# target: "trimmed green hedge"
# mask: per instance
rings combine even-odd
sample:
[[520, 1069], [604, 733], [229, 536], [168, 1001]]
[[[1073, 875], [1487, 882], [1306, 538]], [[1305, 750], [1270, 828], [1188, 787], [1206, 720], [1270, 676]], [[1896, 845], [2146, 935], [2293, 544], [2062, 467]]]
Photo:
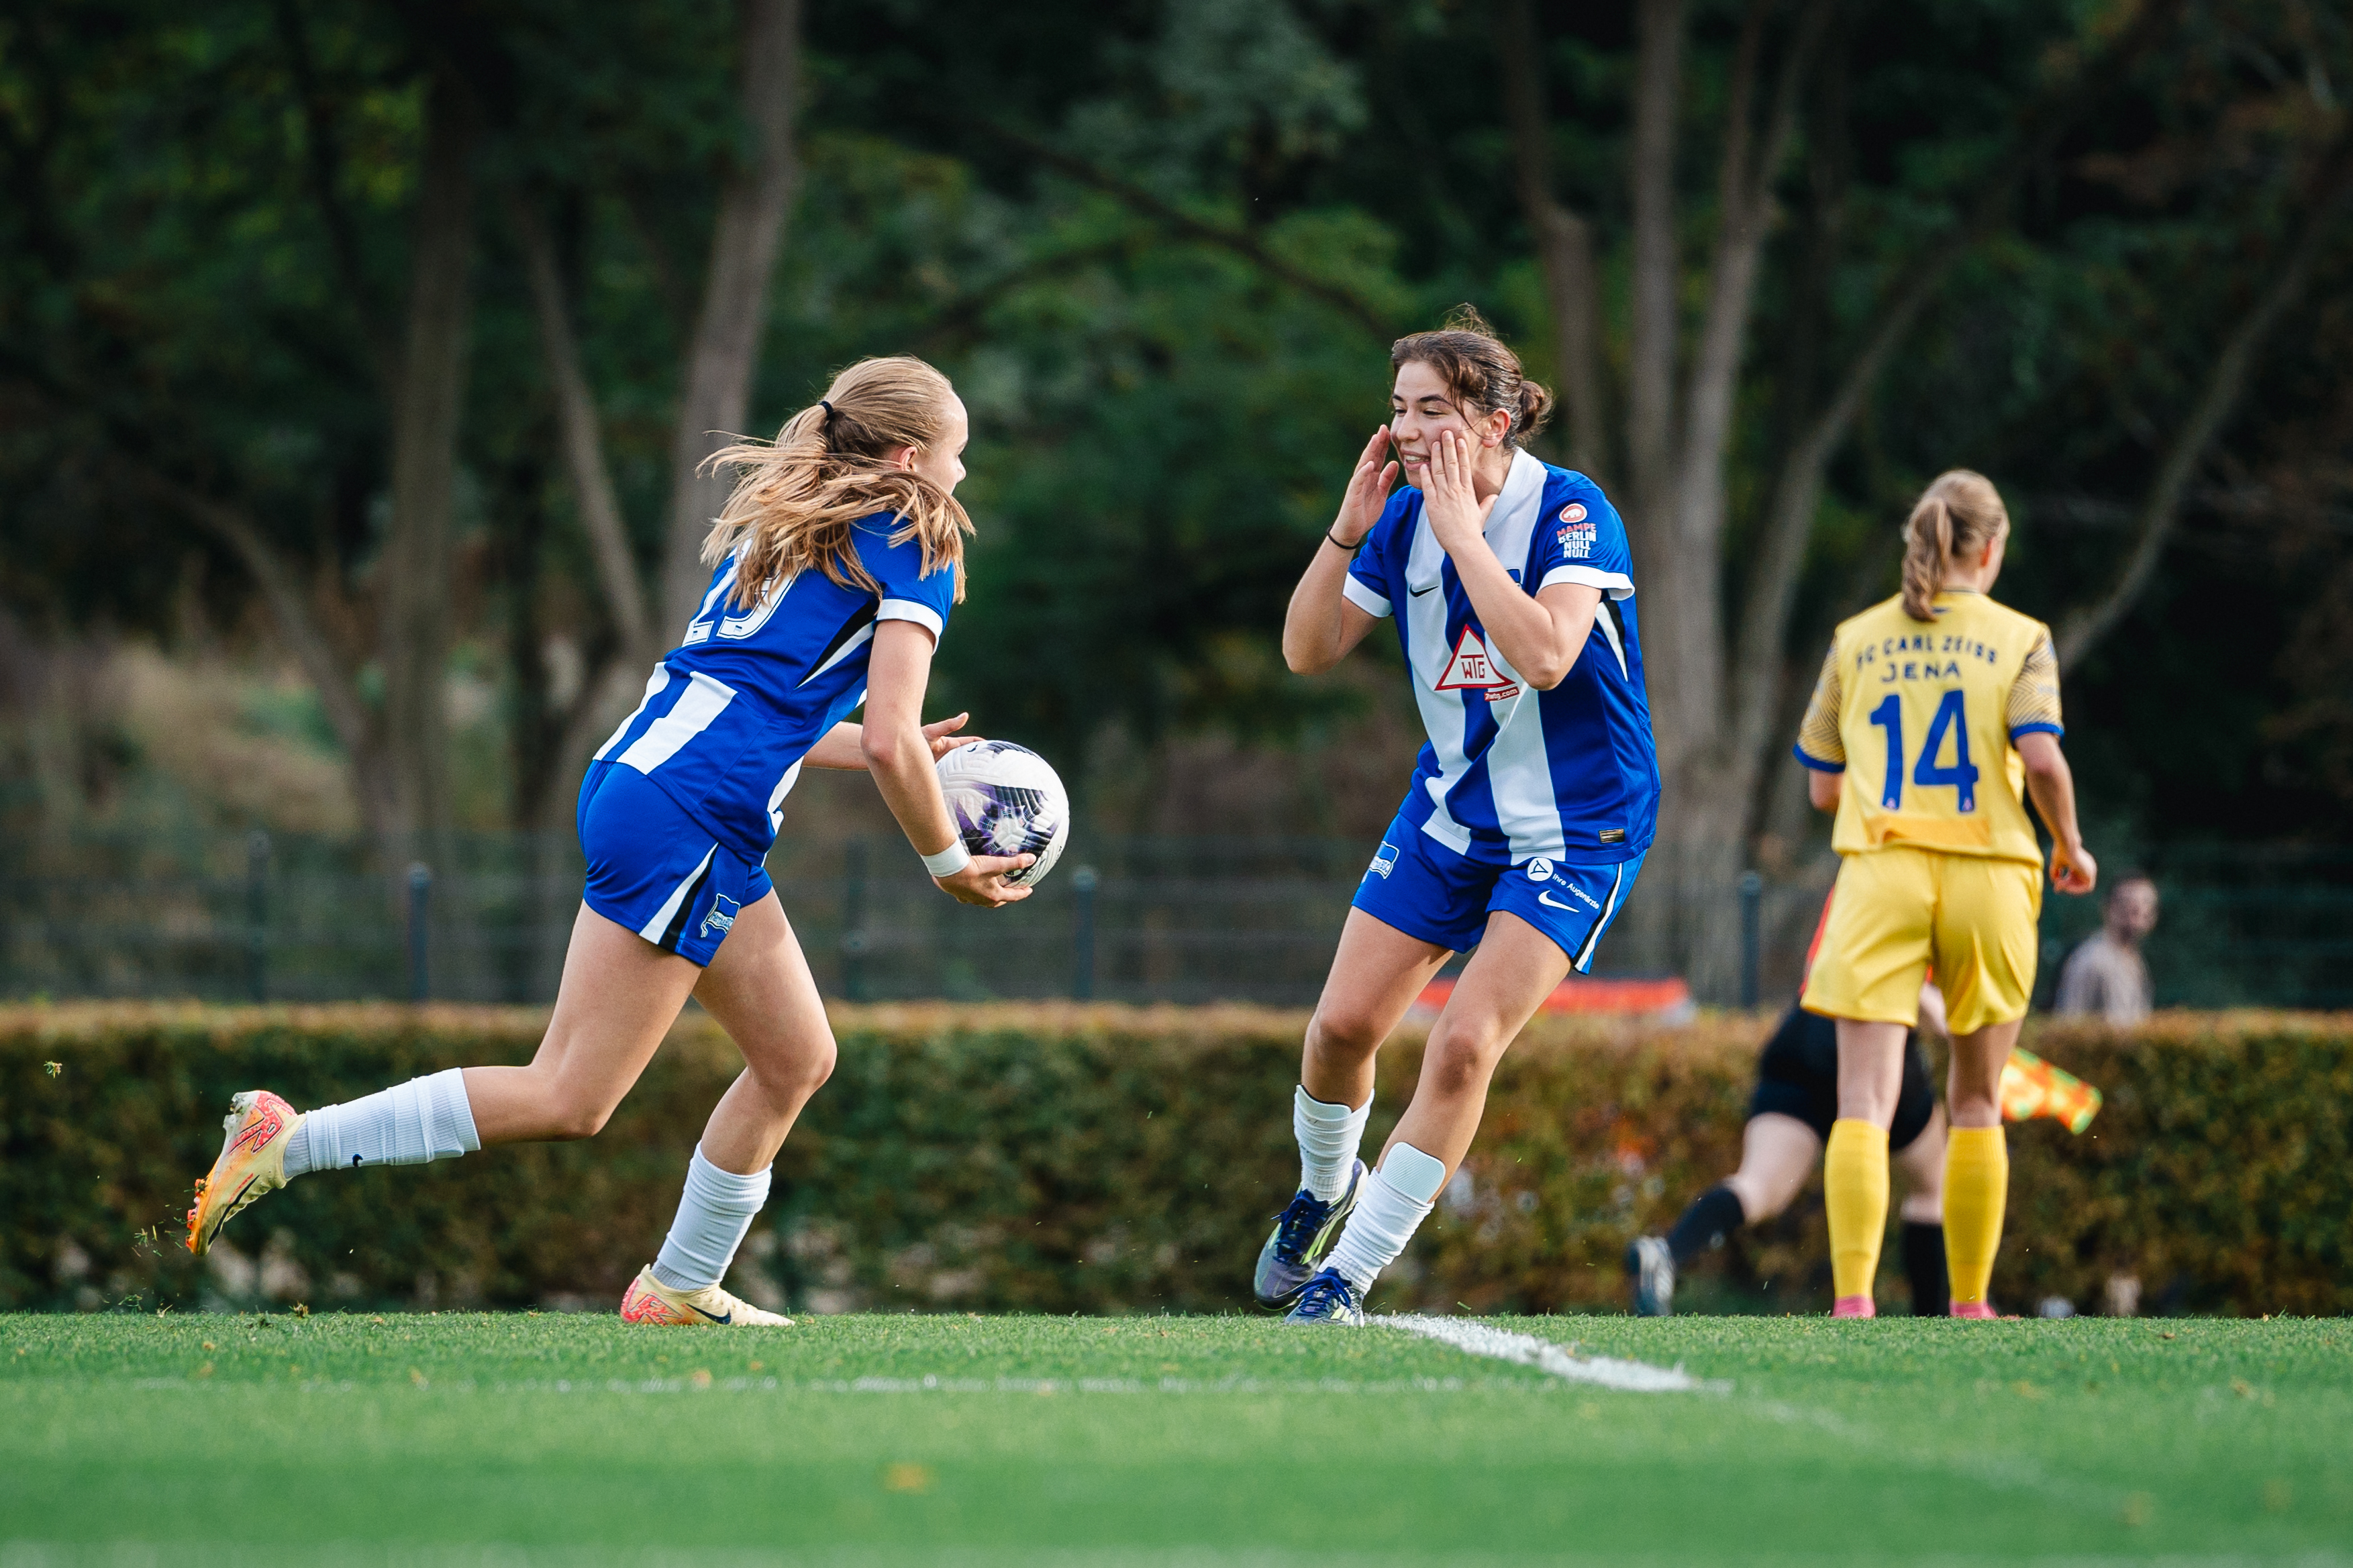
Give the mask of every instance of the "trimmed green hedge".
[[[348, 1098], [442, 1066], [527, 1059], [542, 1022], [535, 1012], [434, 1007], [221, 1008], [74, 1005], [0, 1009], [0, 1308], [305, 1300], [316, 1305], [609, 1304], [660, 1241], [701, 1121], [735, 1068], [732, 1047], [699, 1015], [685, 1019], [604, 1134], [588, 1143], [512, 1148], [434, 1165], [305, 1179], [232, 1222], [225, 1267], [190, 1259], [179, 1241], [192, 1180], [209, 1164], [230, 1093], [265, 1084], [302, 1105]], [[777, 1191], [737, 1285], [812, 1307], [1087, 1311], [1239, 1308], [1263, 1227], [1295, 1180], [1288, 1113], [1302, 1016], [1245, 1010], [1001, 1005], [839, 1008], [840, 1066], [779, 1160]], [[2153, 1306], [2230, 1312], [2343, 1312], [2353, 1301], [2353, 1017], [2235, 1014], [2168, 1016], [2133, 1033], [2052, 1025], [2031, 1032], [2031, 1047], [2106, 1090], [2106, 1109], [2081, 1139], [2047, 1121], [2014, 1129], [2011, 1222], [1994, 1289], [2012, 1308], [2054, 1294], [2094, 1310], [2111, 1272], [2137, 1272]], [[1540, 1020], [1505, 1060], [1469, 1169], [1376, 1303], [1525, 1310], [1619, 1306], [1620, 1250], [1732, 1167], [1764, 1017], [1724, 1015], [1674, 1029], [1586, 1017]], [[1829, 1294], [1818, 1202], [1730, 1249], [1731, 1288], [1756, 1304], [1819, 1310]], [[1386, 1052], [1369, 1152], [1409, 1094], [1420, 1051], [1411, 1034]]]

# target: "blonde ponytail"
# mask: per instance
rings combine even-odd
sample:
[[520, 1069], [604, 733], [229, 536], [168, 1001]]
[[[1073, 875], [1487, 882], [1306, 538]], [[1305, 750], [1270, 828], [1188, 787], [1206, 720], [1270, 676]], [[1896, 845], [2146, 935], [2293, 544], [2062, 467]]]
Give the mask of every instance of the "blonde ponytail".
[[1927, 487], [1907, 519], [1902, 575], [1904, 609], [1914, 619], [1926, 623], [1935, 620], [1934, 600], [1944, 586], [1948, 567], [1957, 559], [1972, 558], [2010, 526], [2006, 509], [1996, 489], [1982, 475], [1963, 468], [1942, 473]]
[[714, 566], [734, 552], [739, 563], [729, 603], [741, 607], [759, 602], [774, 584], [812, 567], [840, 585], [880, 591], [860, 561], [850, 529], [858, 521], [879, 512], [895, 513], [901, 521], [890, 542], [919, 540], [924, 575], [944, 567], [956, 573], [955, 600], [963, 600], [963, 541], [975, 528], [960, 502], [928, 479], [895, 465], [891, 455], [902, 448], [932, 449], [945, 435], [955, 392], [946, 377], [924, 362], [906, 355], [863, 360], [837, 374], [824, 399], [789, 418], [773, 442], [741, 441], [706, 458], [705, 468], [733, 467], [740, 478], [701, 552], [704, 563]]

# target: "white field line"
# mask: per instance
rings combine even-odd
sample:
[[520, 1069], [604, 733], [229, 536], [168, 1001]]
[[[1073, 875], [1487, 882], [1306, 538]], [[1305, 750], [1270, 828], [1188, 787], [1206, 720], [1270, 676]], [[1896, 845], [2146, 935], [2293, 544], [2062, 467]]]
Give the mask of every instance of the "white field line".
[[[1567, 1380], [1631, 1392], [1700, 1392], [1729, 1394], [1734, 1386], [1727, 1381], [1694, 1379], [1678, 1365], [1667, 1370], [1639, 1362], [1575, 1355], [1552, 1342], [1471, 1321], [1400, 1314], [1366, 1320], [1444, 1342], [1471, 1353], [1535, 1367]], [[2105, 1510], [2119, 1509], [2128, 1499], [2124, 1489], [2053, 1474], [2016, 1457], [1975, 1452], [1956, 1456], [1920, 1454], [1836, 1413], [1770, 1399], [1743, 1403], [1772, 1421], [1807, 1426], [1879, 1456], [1896, 1455], [1924, 1469], [1955, 1473], [1992, 1488], [2039, 1492], [2075, 1505]]]
[[1532, 1335], [1498, 1329], [1481, 1322], [1419, 1315], [1395, 1315], [1367, 1321], [1446, 1343], [1468, 1353], [1534, 1367], [1566, 1380], [1629, 1392], [1730, 1392], [1730, 1383], [1695, 1380], [1680, 1367], [1662, 1368], [1634, 1361], [1576, 1355], [1554, 1342]]

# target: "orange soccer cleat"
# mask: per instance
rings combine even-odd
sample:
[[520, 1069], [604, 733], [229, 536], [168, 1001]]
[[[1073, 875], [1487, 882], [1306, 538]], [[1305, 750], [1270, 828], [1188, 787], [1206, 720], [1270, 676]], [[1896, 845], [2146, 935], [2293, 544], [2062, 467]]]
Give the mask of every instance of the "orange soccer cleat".
[[620, 1317], [627, 1322], [647, 1325], [693, 1327], [727, 1326], [792, 1326], [792, 1319], [759, 1309], [715, 1285], [693, 1291], [680, 1291], [663, 1285], [648, 1267], [633, 1280], [621, 1303]]
[[233, 1097], [231, 1112], [225, 1120], [226, 1142], [208, 1174], [195, 1183], [195, 1203], [187, 1215], [187, 1247], [193, 1254], [206, 1253], [227, 1221], [260, 1196], [285, 1185], [284, 1155], [292, 1132], [303, 1118], [285, 1100], [268, 1090], [248, 1090]]

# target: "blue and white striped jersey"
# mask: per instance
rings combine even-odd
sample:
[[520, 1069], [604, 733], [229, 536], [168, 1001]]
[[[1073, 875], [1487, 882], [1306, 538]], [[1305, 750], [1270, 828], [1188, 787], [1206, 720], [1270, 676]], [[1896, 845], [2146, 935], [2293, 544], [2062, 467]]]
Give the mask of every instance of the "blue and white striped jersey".
[[891, 542], [902, 522], [896, 514], [878, 513], [853, 524], [852, 540], [862, 565], [881, 589], [880, 595], [836, 584], [818, 570], [803, 571], [747, 608], [728, 605], [737, 563], [733, 555], [721, 564], [679, 647], [665, 657], [648, 681], [644, 700], [596, 754], [595, 763], [630, 766], [662, 789], [695, 821], [732, 848], [758, 859], [770, 848], [780, 825], [784, 801], [811, 745], [863, 700], [875, 626], [887, 619], [913, 620], [940, 637], [953, 605], [956, 575], [952, 566], [923, 575], [920, 542]]
[[1348, 600], [1376, 616], [1394, 617], [1429, 738], [1400, 814], [1432, 838], [1478, 860], [1515, 865], [1536, 856], [1573, 865], [1612, 865], [1641, 856], [1653, 839], [1660, 781], [1644, 683], [1628, 540], [1620, 516], [1593, 480], [1518, 452], [1490, 514], [1484, 536], [1499, 559], [1531, 596], [1553, 583], [1580, 583], [1603, 591], [1592, 634], [1567, 677], [1551, 691], [1531, 690], [1489, 643], [1452, 564], [1423, 521], [1421, 491], [1409, 487], [1395, 494], [1352, 565], [1344, 590]]

